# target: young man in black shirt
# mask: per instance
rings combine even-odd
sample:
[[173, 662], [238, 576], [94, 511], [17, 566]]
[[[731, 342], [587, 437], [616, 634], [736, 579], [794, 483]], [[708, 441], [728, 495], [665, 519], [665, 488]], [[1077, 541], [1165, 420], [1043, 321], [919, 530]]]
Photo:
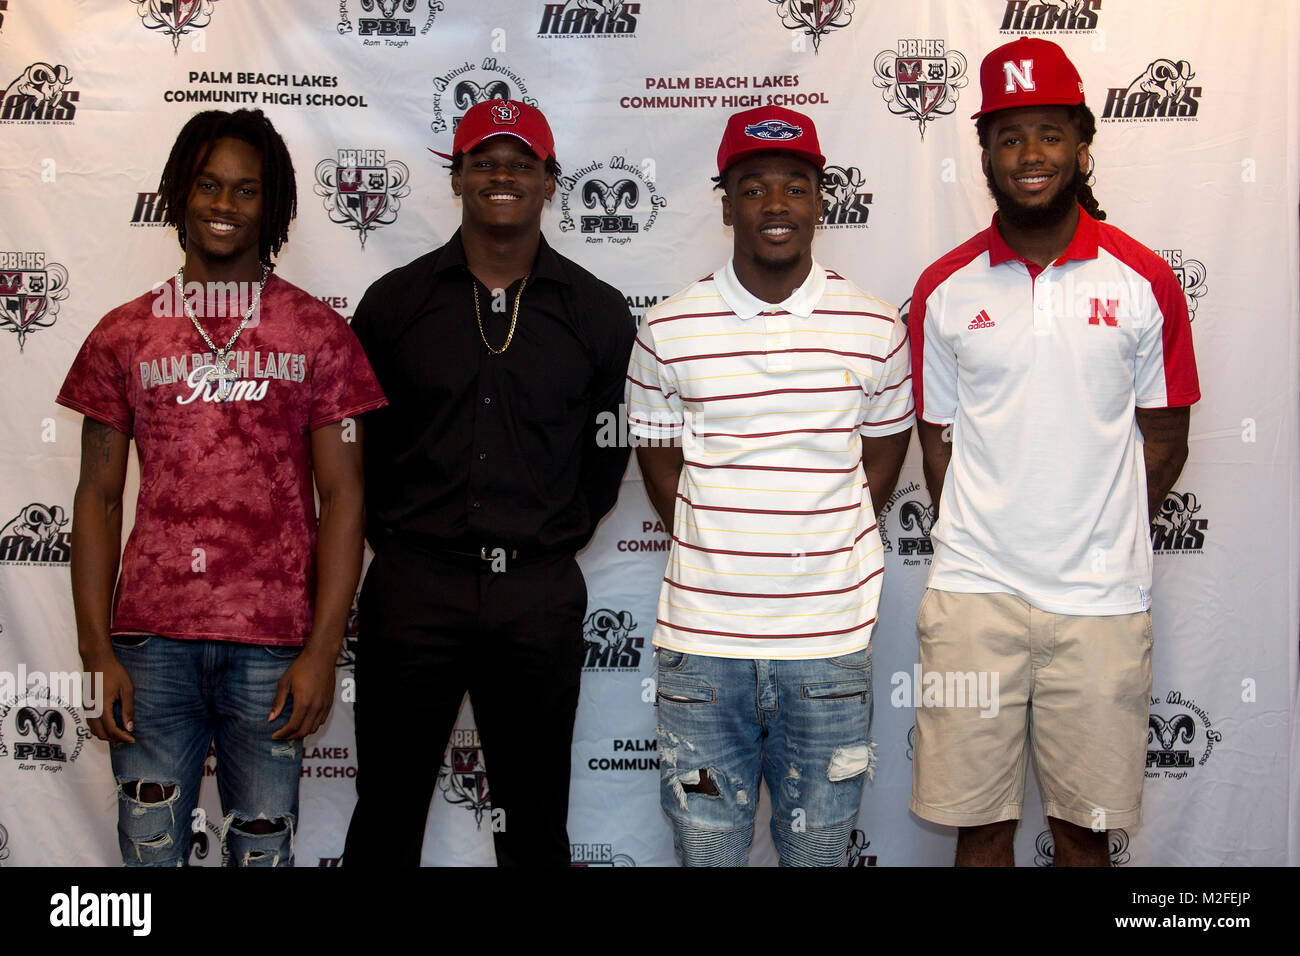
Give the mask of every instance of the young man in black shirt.
[[351, 865], [417, 864], [441, 755], [468, 689], [490, 776], [492, 823], [499, 865], [568, 865], [569, 843], [566, 829], [572, 731], [579, 693], [586, 586], [574, 558], [616, 500], [629, 449], [597, 444], [602, 422], [617, 421], [635, 326], [621, 293], [552, 250], [540, 233], [541, 216], [559, 173], [551, 131], [541, 111], [519, 102], [495, 100], [473, 106], [457, 127], [450, 159], [452, 191], [462, 199], [462, 226], [447, 244], [373, 283], [358, 306], [352, 325], [392, 405], [367, 423], [367, 537], [375, 553], [361, 595], [357, 701], [358, 801], [347, 836], [345, 859]]

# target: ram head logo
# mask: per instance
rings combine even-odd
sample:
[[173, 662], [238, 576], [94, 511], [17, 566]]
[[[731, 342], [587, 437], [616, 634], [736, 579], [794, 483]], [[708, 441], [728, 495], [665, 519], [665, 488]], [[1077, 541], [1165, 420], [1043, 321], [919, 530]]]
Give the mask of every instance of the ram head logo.
[[1162, 58], [1155, 61], [1149, 65], [1144, 73], [1135, 83], [1141, 91], [1175, 103], [1181, 101], [1189, 81], [1196, 76], [1187, 60], [1181, 60], [1176, 63], [1171, 60]]
[[479, 103], [495, 99], [510, 100], [510, 88], [507, 82], [503, 80], [491, 80], [481, 85], [469, 80], [462, 80], [456, 84], [454, 91], [454, 102], [458, 109], [467, 109]]
[[42, 106], [59, 100], [64, 90], [73, 78], [65, 65], [54, 66], [44, 62], [37, 62], [27, 67], [21, 76], [14, 80], [6, 90], [4, 96], [6, 102], [12, 95], [31, 97], [37, 106]]
[[392, 19], [395, 15], [399, 6], [406, 14], [411, 12], [416, 8], [417, 0], [361, 0], [361, 6], [367, 12], [372, 12], [377, 6], [385, 19]]
[[582, 198], [586, 207], [595, 208], [599, 202], [609, 216], [614, 216], [622, 203], [630, 209], [635, 208], [639, 199], [639, 191], [635, 182], [629, 179], [623, 179], [611, 185], [597, 179], [590, 179], [583, 185]]
[[935, 510], [933, 505], [924, 505], [914, 500], [909, 500], [903, 504], [900, 510], [900, 526], [906, 530], [919, 530], [923, 536], [929, 536], [935, 520]]
[[586, 643], [594, 645], [602, 649], [609, 649], [616, 653], [621, 652], [625, 646], [629, 637], [637, 625], [629, 611], [617, 612], [604, 608], [594, 611], [584, 622], [583, 638]]
[[1153, 520], [1153, 523], [1169, 531], [1184, 534], [1188, 532], [1192, 518], [1201, 508], [1194, 493], [1181, 494], [1171, 491], [1161, 504], [1159, 511]]
[[1185, 713], [1179, 713], [1166, 722], [1163, 718], [1155, 714], [1149, 715], [1148, 745], [1152, 743], [1158, 738], [1162, 750], [1170, 751], [1179, 740], [1185, 743], [1190, 743], [1194, 736], [1195, 730], [1195, 725], [1191, 716]]
[[597, 12], [602, 17], [607, 17], [612, 20], [618, 17], [624, 6], [624, 0], [577, 0], [576, 8]]
[[65, 727], [63, 713], [56, 708], [42, 708], [30, 706], [24, 706], [18, 710], [15, 721], [15, 728], [20, 735], [36, 734], [38, 741], [47, 743], [52, 733], [57, 738], [62, 738]]
[[0, 532], [0, 537], [16, 536], [43, 543], [52, 543], [68, 523], [68, 519], [62, 507], [32, 503], [22, 509], [19, 515], [9, 522]]
[[846, 208], [851, 205], [858, 190], [865, 185], [865, 178], [857, 167], [849, 167], [827, 166], [823, 174], [822, 187], [825, 194], [825, 204], [827, 208], [836, 207]]

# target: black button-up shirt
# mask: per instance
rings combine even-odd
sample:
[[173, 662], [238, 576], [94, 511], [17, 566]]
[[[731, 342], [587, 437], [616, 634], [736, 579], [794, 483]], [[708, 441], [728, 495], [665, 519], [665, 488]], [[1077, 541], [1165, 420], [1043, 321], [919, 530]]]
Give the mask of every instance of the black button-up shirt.
[[506, 342], [520, 281], [496, 298], [469, 272], [459, 232], [444, 246], [384, 276], [368, 288], [351, 322], [390, 404], [367, 416], [365, 442], [367, 537], [378, 551], [387, 535], [398, 534], [436, 547], [477, 553], [482, 546], [509, 546], [532, 552], [577, 552], [590, 538], [599, 520], [614, 505], [629, 452], [620, 440], [623, 386], [636, 326], [621, 293], [541, 242], [520, 303], [513, 339], [504, 354], [492, 355], [484, 345], [476, 319], [472, 284], [477, 285], [482, 332], [494, 349]]

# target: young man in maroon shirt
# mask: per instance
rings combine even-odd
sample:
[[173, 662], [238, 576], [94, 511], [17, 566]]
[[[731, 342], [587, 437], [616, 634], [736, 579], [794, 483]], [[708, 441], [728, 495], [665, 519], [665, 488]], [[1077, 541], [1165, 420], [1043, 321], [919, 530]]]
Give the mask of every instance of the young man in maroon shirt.
[[[101, 319], [81, 349], [56, 401], [85, 415], [72, 536], [72, 583], [80, 650], [86, 670], [104, 673], [104, 713], [88, 722], [93, 734], [108, 741], [119, 792], [119, 845], [126, 865], [184, 865], [206, 755], [215, 741], [223, 822], [223, 857], [234, 866], [292, 866], [303, 737], [317, 730], [329, 714], [334, 693], [334, 665], [361, 566], [363, 496], [359, 415], [386, 403], [355, 337], [341, 317], [269, 270], [296, 211], [295, 175], [284, 142], [261, 111], [199, 113], [180, 131], [159, 186], [186, 258], [177, 275]], [[130, 439], [134, 438], [141, 469], [136, 522], [118, 568], [123, 492]], [[319, 527], [313, 497], [313, 478], [320, 494]]]

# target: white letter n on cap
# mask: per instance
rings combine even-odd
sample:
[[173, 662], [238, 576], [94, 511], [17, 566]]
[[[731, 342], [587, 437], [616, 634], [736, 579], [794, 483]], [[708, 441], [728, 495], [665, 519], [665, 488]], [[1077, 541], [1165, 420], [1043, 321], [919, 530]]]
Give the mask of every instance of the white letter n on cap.
[[1017, 88], [1024, 91], [1035, 91], [1035, 84], [1032, 77], [1033, 60], [1020, 60], [1018, 69], [1013, 61], [1004, 61], [1005, 88], [1004, 92], [1009, 94], [1016, 92]]

